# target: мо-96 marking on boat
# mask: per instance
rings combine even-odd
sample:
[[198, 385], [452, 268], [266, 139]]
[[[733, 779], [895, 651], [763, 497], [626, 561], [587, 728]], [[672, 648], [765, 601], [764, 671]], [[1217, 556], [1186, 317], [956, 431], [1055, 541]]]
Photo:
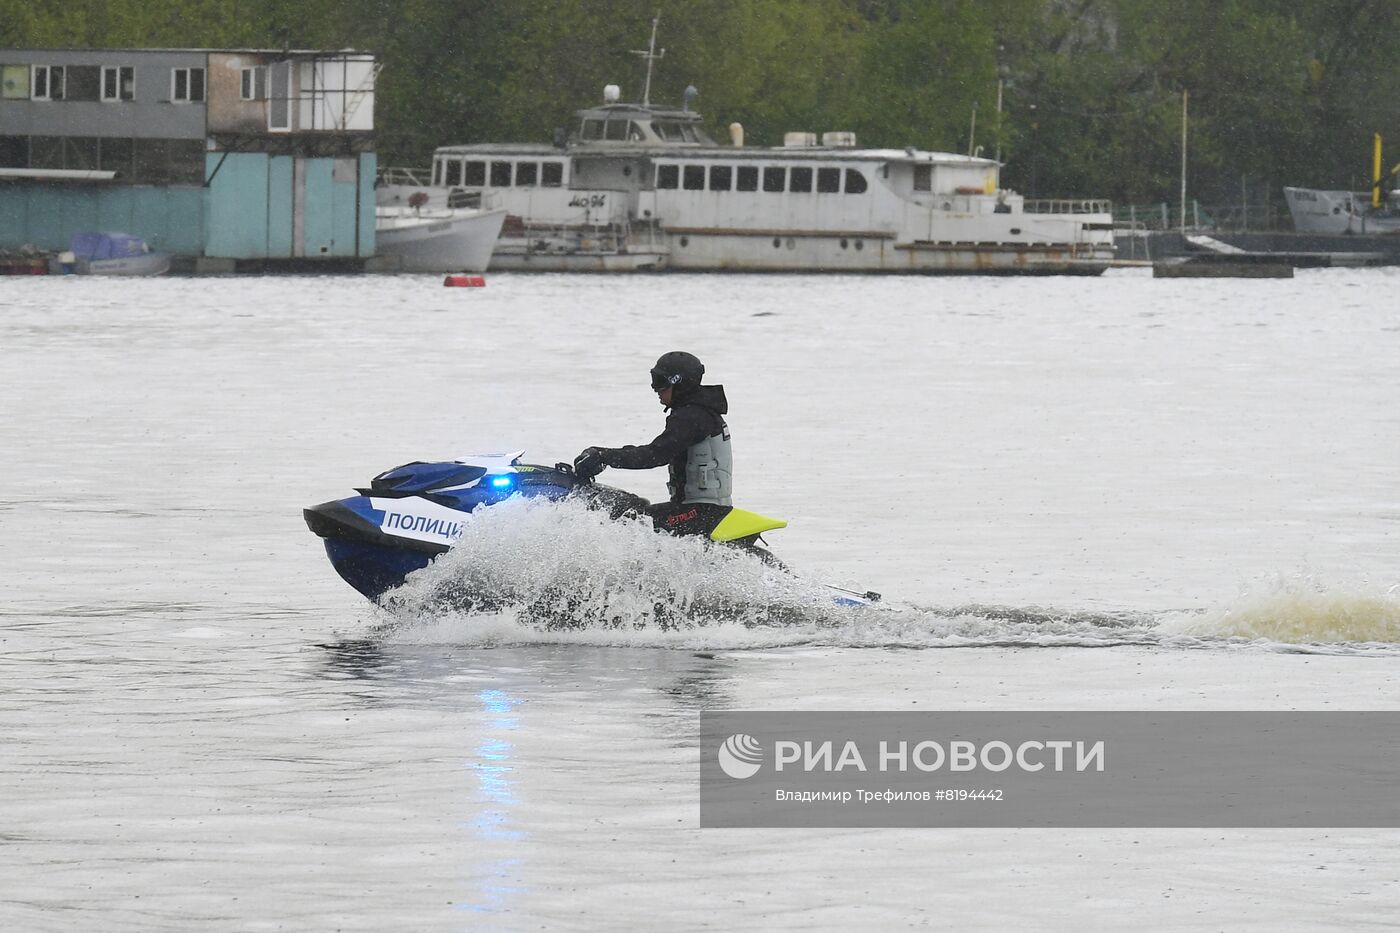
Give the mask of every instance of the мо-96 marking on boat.
[[[428, 179], [404, 169], [384, 169], [377, 194], [380, 205], [402, 204], [414, 194], [426, 192], [436, 205], [505, 207], [508, 216], [490, 261], [490, 270], [581, 271], [682, 270], [703, 271], [1100, 274], [1115, 255], [1109, 200], [1032, 200], [999, 185], [1001, 163], [977, 156], [924, 150], [859, 148], [851, 132], [789, 132], [782, 147], [744, 146], [741, 125], [729, 126], [734, 145], [721, 146], [707, 133], [701, 115], [689, 107], [697, 93], [690, 87], [680, 108], [623, 102], [617, 85], [606, 86], [603, 104], [578, 111], [572, 132], [558, 131], [555, 145], [499, 143], [442, 146], [436, 150]], [[647, 54], [649, 90], [655, 38]]]

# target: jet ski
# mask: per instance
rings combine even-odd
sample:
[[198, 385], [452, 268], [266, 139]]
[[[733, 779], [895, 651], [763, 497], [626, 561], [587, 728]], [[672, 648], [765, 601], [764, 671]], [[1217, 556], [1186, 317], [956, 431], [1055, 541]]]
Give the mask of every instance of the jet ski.
[[[568, 463], [545, 465], [522, 463], [523, 451], [440, 462], [411, 462], [381, 473], [353, 496], [330, 501], [302, 510], [309, 529], [321, 538], [334, 570], [357, 591], [375, 602], [455, 545], [472, 513], [519, 495], [557, 500], [577, 495], [616, 518], [626, 514], [639, 515], [649, 506], [648, 500], [626, 491], [577, 477]], [[763, 546], [761, 534], [786, 526], [786, 521], [731, 507], [719, 517], [710, 533], [709, 540], [753, 551], [758, 558], [778, 563]], [[877, 601], [880, 595], [830, 587], [836, 605], [861, 606]]]

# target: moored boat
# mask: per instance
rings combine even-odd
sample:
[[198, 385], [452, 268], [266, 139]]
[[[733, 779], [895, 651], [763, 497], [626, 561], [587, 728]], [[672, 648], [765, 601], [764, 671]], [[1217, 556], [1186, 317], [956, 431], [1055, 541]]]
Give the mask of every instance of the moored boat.
[[78, 274], [116, 276], [148, 276], [164, 274], [169, 271], [172, 256], [168, 253], [153, 251], [140, 237], [120, 232], [86, 232], [73, 235], [71, 242], [71, 251], [74, 257], [74, 271]]
[[1373, 235], [1387, 235], [1400, 233], [1400, 190], [1387, 190], [1387, 183], [1400, 173], [1400, 164], [1387, 173], [1383, 171], [1382, 137], [1376, 133], [1373, 142], [1372, 191], [1325, 190], [1297, 187], [1284, 187], [1284, 193], [1297, 233], [1332, 235], [1344, 234]]
[[[744, 146], [741, 126], [731, 125], [732, 145], [720, 145], [708, 134], [701, 115], [692, 109], [693, 88], [680, 108], [621, 102], [617, 86], [606, 87], [603, 104], [579, 111], [573, 133], [560, 135], [557, 145], [496, 143], [442, 146], [435, 152], [430, 177], [416, 191], [429, 194], [431, 204], [447, 206], [455, 199], [490, 198], [510, 212], [491, 261], [491, 268], [549, 271], [610, 271], [620, 269], [946, 273], [1102, 273], [1115, 255], [1110, 202], [1100, 199], [1035, 200], [1000, 186], [1000, 162], [978, 156], [921, 150], [858, 148], [853, 132], [788, 133], [781, 147]], [[404, 198], [410, 188], [388, 183], [379, 189], [380, 202]]]
[[[1284, 191], [1296, 233], [1331, 235], [1351, 234], [1364, 235], [1383, 235], [1400, 233], [1400, 211], [1393, 207], [1371, 208], [1369, 193], [1338, 190], [1322, 190], [1285, 186]], [[1400, 203], [1400, 192], [1391, 192], [1386, 200], [1389, 205]]]
[[376, 208], [376, 251], [378, 255], [398, 256], [402, 272], [482, 272], [486, 270], [506, 215], [506, 209], [435, 208], [381, 206]]

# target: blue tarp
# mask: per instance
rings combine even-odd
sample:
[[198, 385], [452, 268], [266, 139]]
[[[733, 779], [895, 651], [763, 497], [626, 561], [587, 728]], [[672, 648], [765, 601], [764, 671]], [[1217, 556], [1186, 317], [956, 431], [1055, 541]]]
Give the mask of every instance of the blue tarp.
[[98, 260], [142, 256], [146, 251], [144, 241], [139, 237], [130, 234], [117, 232], [86, 232], [73, 235], [70, 248], [77, 258], [88, 260]]

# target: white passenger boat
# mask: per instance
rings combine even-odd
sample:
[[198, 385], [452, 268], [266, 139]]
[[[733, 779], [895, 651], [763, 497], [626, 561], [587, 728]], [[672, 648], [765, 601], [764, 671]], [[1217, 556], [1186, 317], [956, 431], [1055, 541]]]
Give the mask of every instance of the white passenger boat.
[[[1000, 164], [992, 159], [919, 149], [858, 149], [853, 132], [789, 133], [780, 148], [744, 146], [741, 126], [729, 127], [733, 145], [717, 145], [691, 107], [693, 88], [680, 109], [620, 101], [616, 85], [606, 87], [603, 105], [579, 111], [572, 134], [559, 133], [555, 145], [505, 144], [448, 145], [436, 150], [426, 187], [433, 204], [447, 206], [455, 198], [489, 197], [509, 212], [491, 262], [492, 270], [605, 271], [638, 269], [946, 273], [1100, 273], [1115, 256], [1111, 204], [1105, 200], [1031, 200], [999, 185]], [[380, 187], [380, 200], [403, 198], [408, 189], [391, 182]]]
[[507, 212], [505, 208], [486, 209], [434, 207], [378, 206], [376, 210], [376, 254], [399, 257], [401, 270], [409, 272], [482, 272], [486, 270]]

